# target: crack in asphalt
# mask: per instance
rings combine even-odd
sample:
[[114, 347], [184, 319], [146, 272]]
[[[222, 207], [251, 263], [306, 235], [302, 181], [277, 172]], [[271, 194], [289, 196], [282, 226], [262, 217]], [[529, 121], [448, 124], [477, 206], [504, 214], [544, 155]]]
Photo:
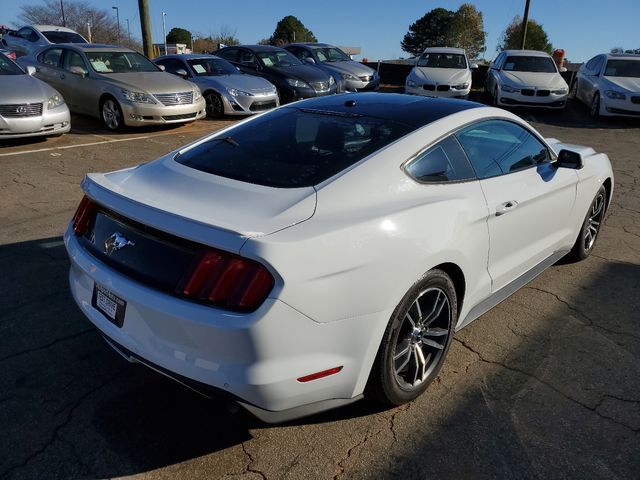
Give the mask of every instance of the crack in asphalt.
[[42, 454], [57, 441], [65, 440], [60, 435], [60, 431], [70, 423], [75, 412], [87, 398], [107, 385], [117, 378], [121, 374], [127, 370], [126, 366], [117, 371], [103, 382], [83, 394], [71, 404], [64, 420], [55, 426], [52, 433], [47, 441], [39, 448], [30, 454], [20, 463], [12, 466], [0, 473], [0, 478], [7, 478], [14, 472], [27, 466], [29, 463]]
[[59, 343], [60, 343], [77, 338], [91, 332], [96, 330], [92, 327], [87, 329], [86, 329], [67, 336], [56, 339], [47, 344], [35, 347], [34, 347], [10, 354], [4, 357], [0, 358], [0, 363], [10, 359], [30, 353], [41, 350], [45, 350]]
[[337, 480], [345, 474], [346, 470], [344, 463], [352, 456], [353, 452], [361, 447], [365, 444], [371, 439], [377, 436], [386, 430], [384, 429], [379, 429], [372, 433], [367, 432], [359, 442], [348, 449], [347, 454], [338, 462], [336, 466], [338, 470], [336, 474], [334, 475], [333, 480]]
[[266, 475], [262, 472], [251, 467], [254, 462], [254, 458], [253, 457], [249, 452], [246, 447], [246, 442], [242, 442], [241, 446], [242, 450], [247, 457], [248, 457], [249, 461], [246, 467], [245, 468], [245, 473], [255, 473], [259, 475], [262, 479], [267, 480], [267, 479]]
[[598, 409], [602, 404], [605, 397], [612, 397], [608, 394], [604, 394], [603, 398], [594, 406], [592, 407], [568, 395], [560, 389], [531, 373], [516, 367], [513, 367], [501, 362], [484, 358], [479, 352], [475, 350], [464, 341], [454, 337], [453, 341], [456, 341], [478, 357], [479, 361], [489, 364], [499, 366], [509, 371], [523, 375], [534, 380], [550, 389], [566, 399], [594, 413], [600, 417], [630, 430], [635, 433], [640, 433], [640, 428], [635, 428], [602, 413]]

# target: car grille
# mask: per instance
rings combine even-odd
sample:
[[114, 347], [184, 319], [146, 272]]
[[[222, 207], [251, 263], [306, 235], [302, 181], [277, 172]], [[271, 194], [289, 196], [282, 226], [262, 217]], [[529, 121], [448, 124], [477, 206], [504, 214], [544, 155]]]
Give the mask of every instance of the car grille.
[[325, 82], [314, 82], [310, 83], [311, 87], [317, 92], [320, 92], [329, 90], [329, 82], [327, 81]]
[[371, 80], [371, 76], [369, 75], [364, 75], [366, 76], [361, 76], [358, 78], [362, 81], [367, 82]]
[[548, 90], [537, 90], [536, 95], [539, 96], [548, 96], [550, 95], [550, 91]]
[[640, 104], [640, 96], [635, 96], [631, 97], [631, 102], [635, 104]]
[[434, 91], [435, 89], [435, 85], [425, 84], [424, 86], [423, 84], [423, 89], [430, 91]]
[[534, 96], [535, 92], [533, 89], [522, 89], [521, 92], [522, 95], [527, 96]]
[[168, 106], [180, 105], [191, 104], [193, 103], [193, 92], [180, 92], [178, 93], [158, 94], [154, 94], [154, 97], [162, 103], [163, 105]]
[[0, 105], [0, 116], [16, 118], [17, 117], [29, 117], [38, 116], [42, 115], [43, 105], [41, 102], [36, 104], [10, 104]]
[[438, 85], [437, 88], [438, 91], [449, 91], [450, 89], [450, 85]]
[[254, 102], [250, 107], [250, 111], [262, 111], [271, 109], [276, 107], [276, 102], [274, 99], [273, 101], [263, 102]]
[[162, 116], [162, 118], [166, 121], [185, 120], [189, 119], [193, 119], [196, 117], [196, 113], [188, 113], [190, 114], [172, 115]]

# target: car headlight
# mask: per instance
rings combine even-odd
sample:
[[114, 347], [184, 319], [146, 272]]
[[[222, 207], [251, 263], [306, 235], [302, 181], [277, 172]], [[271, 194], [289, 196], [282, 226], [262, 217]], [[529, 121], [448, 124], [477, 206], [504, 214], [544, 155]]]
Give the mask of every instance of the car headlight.
[[516, 93], [520, 91], [521, 90], [507, 85], [503, 85], [499, 88], [504, 92], [509, 93]]
[[407, 80], [406, 85], [409, 87], [414, 88], [418, 86], [416, 82], [412, 80], [408, 79], [410, 80]]
[[329, 85], [331, 85], [335, 84], [335, 80], [333, 76], [329, 76]]
[[286, 81], [290, 86], [298, 88], [311, 88], [309, 84], [301, 80], [289, 78], [287, 78]]
[[202, 96], [201, 90], [199, 88], [195, 88], [194, 91], [193, 95], [194, 101], [195, 101], [199, 100]]
[[65, 102], [63, 98], [60, 94], [55, 94], [48, 99], [47, 106], [48, 110], [50, 110], [62, 105], [66, 103]]
[[626, 99], [626, 94], [623, 93], [618, 91], [612, 90], [608, 90], [604, 92], [606, 96], [611, 99], [623, 100]]
[[568, 88], [560, 88], [562, 89], [553, 90], [552, 93], [558, 95], [564, 95], [568, 94]]
[[235, 97], [240, 96], [252, 96], [254, 95], [248, 92], [233, 88], [229, 88], [228, 91], [231, 95]]
[[155, 102], [151, 97], [151, 96], [145, 93], [141, 92], [135, 92], [123, 89], [121, 91], [124, 97], [129, 101], [133, 103], [143, 103], [154, 104]]
[[351, 74], [347, 73], [342, 73], [341, 75], [343, 80], [359, 80], [357, 77]]
[[457, 84], [459, 85], [455, 85], [451, 88], [458, 90], [465, 90], [469, 88], [470, 84], [469, 82], [465, 82], [467, 83]]

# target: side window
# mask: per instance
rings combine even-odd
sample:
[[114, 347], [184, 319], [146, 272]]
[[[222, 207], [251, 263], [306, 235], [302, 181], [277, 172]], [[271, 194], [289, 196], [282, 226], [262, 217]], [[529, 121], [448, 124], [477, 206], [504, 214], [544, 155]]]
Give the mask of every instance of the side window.
[[594, 59], [595, 61], [594, 65], [592, 69], [594, 74], [597, 75], [599, 74], [601, 70], [603, 65], [604, 57], [602, 56], [598, 56]]
[[594, 57], [588, 61], [585, 65], [585, 68], [590, 71], [593, 71], [594, 69], [595, 64], [598, 57]]
[[293, 47], [288, 47], [287, 50], [296, 57], [301, 60], [302, 60], [303, 57], [301, 55], [303, 51], [301, 48], [291, 46]]
[[25, 28], [25, 34], [24, 38], [30, 42], [37, 42], [40, 38], [39, 36], [33, 29], [29, 28]]
[[238, 56], [239, 50], [237, 49], [229, 49], [219, 52], [215, 54], [231, 62], [237, 62], [238, 60]]
[[253, 65], [255, 62], [255, 56], [250, 51], [240, 50], [239, 55], [238, 62], [244, 65]]
[[177, 70], [184, 69], [182, 70], [188, 71], [184, 65], [180, 60], [174, 59], [167, 59], [157, 62], [157, 63], [165, 66], [165, 71], [169, 73], [176, 74]]
[[526, 129], [512, 122], [500, 120], [492, 120], [473, 125], [456, 134], [459, 141], [471, 162], [479, 178], [485, 178], [513, 172], [528, 168], [550, 160], [549, 153], [545, 145]]
[[470, 164], [458, 142], [452, 135], [436, 144], [421, 154], [413, 160], [405, 167], [405, 171], [412, 177], [420, 182], [431, 183], [466, 180], [475, 178], [474, 172]]
[[501, 63], [504, 56], [504, 53], [502, 53], [498, 55], [498, 56], [491, 65], [491, 68], [498, 69], [500, 68]]
[[64, 70], [71, 70], [72, 67], [78, 67], [82, 69], [85, 73], [88, 73], [88, 70], [84, 61], [82, 57], [79, 53], [70, 50], [66, 50], [64, 58]]
[[38, 60], [42, 63], [48, 66], [55, 67], [61, 67], [62, 48], [51, 48], [43, 52], [38, 56]]

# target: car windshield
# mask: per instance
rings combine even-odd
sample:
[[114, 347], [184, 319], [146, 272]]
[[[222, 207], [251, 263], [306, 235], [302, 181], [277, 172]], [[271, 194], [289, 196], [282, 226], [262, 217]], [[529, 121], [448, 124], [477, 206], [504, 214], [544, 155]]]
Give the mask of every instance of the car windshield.
[[281, 188], [313, 187], [410, 132], [414, 127], [378, 118], [288, 107], [273, 111], [247, 123], [226, 131], [222, 136], [215, 137], [176, 156], [175, 161], [203, 172], [250, 183]]
[[96, 72], [104, 74], [117, 73], [152, 72], [160, 72], [159, 68], [145, 57], [135, 52], [101, 51], [91, 51], [85, 53], [92, 67]]
[[531, 72], [548, 73], [558, 73], [554, 62], [550, 57], [530, 56], [508, 56], [505, 61], [502, 70], [507, 71]]
[[25, 73], [19, 66], [4, 55], [0, 53], [0, 75], [19, 75]]
[[605, 69], [604, 76], [619, 77], [625, 77], [640, 78], [640, 60], [622, 59], [617, 59], [615, 60], [608, 60]]
[[438, 68], [465, 69], [467, 68], [467, 64], [465, 56], [461, 54], [443, 53], [424, 53], [419, 59], [417, 63], [417, 67]]
[[231, 75], [240, 73], [234, 66], [227, 61], [222, 59], [206, 58], [200, 58], [194, 59], [187, 60], [187, 62], [198, 76], [208, 76]]
[[339, 49], [335, 47], [318, 47], [313, 49], [317, 57], [320, 62], [329, 62], [350, 61], [351, 59], [343, 52]]
[[301, 65], [301, 62], [292, 54], [285, 50], [271, 51], [267, 51], [255, 52], [256, 56], [258, 57], [265, 67], [284, 67], [297, 65]]
[[57, 31], [43, 31], [42, 34], [52, 43], [88, 43], [87, 40], [77, 33], [73, 32]]

